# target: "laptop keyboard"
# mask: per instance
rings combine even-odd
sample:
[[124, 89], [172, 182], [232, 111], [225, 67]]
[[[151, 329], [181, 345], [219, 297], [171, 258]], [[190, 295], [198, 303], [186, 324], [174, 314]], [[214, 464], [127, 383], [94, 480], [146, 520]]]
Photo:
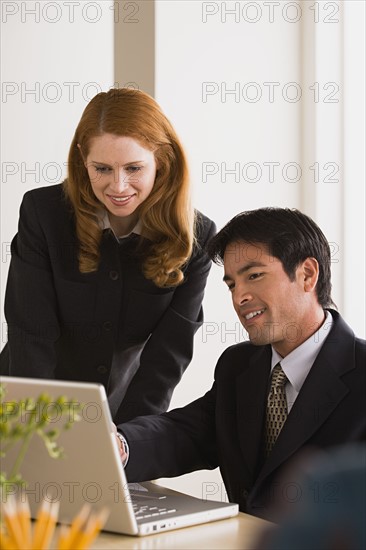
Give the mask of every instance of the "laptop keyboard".
[[[132, 497], [132, 504], [136, 519], [137, 520], [145, 519], [150, 518], [154, 518], [168, 514], [176, 512], [176, 509], [164, 507], [164, 501], [167, 497], [164, 495], [158, 495], [154, 496], [150, 495], [139, 495], [133, 492]], [[152, 501], [147, 504], [147, 500]]]

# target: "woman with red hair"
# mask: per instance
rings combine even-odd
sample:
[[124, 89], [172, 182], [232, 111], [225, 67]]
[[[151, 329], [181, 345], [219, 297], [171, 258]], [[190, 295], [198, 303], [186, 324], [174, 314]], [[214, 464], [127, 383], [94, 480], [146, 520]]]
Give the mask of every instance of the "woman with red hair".
[[172, 126], [155, 101], [144, 92], [128, 89], [113, 89], [94, 96], [83, 113], [70, 148], [67, 179], [61, 184], [33, 190], [25, 193], [21, 207], [18, 232], [12, 243], [12, 256], [7, 285], [5, 308], [8, 325], [8, 342], [1, 355], [1, 373], [17, 376], [65, 379], [103, 383], [106, 388], [113, 419], [117, 424], [143, 414], [156, 414], [168, 408], [172, 392], [192, 358], [194, 333], [202, 323], [202, 298], [211, 263], [203, 248], [215, 231], [214, 223], [191, 207], [189, 177], [184, 151]]

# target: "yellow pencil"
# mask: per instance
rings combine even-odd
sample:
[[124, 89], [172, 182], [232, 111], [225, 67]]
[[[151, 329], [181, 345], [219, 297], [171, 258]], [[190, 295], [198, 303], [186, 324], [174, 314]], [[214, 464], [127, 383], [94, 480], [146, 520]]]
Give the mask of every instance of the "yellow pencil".
[[34, 550], [38, 550], [40, 549], [46, 527], [47, 527], [49, 518], [51, 505], [47, 500], [43, 500], [38, 512], [36, 521], [33, 535], [32, 548]]
[[65, 541], [66, 548], [71, 549], [75, 548], [75, 540], [80, 532], [81, 528], [85, 523], [90, 512], [90, 505], [84, 504], [79, 513], [74, 519], [69, 529], [67, 537]]
[[57, 550], [69, 550], [70, 547], [69, 547], [67, 543], [68, 535], [68, 528], [64, 525], [63, 524], [60, 528], [60, 532], [57, 543]]
[[47, 550], [53, 535], [58, 516], [59, 506], [59, 501], [51, 502], [49, 512], [48, 521], [43, 532], [43, 535], [39, 547], [36, 549], [43, 550]]
[[102, 509], [97, 516], [93, 515], [89, 518], [86, 528], [85, 532], [80, 533], [79, 537], [76, 542], [75, 550], [84, 550], [90, 547], [90, 546], [104, 525], [110, 512], [106, 509]]
[[5, 523], [8, 533], [9, 540], [16, 546], [14, 547], [23, 548], [23, 534], [19, 517], [18, 516], [15, 499], [11, 494], [3, 506]]
[[0, 549], [3, 550], [14, 550], [16, 547], [13, 542], [6, 533], [3, 525], [0, 522]]
[[25, 496], [18, 504], [18, 514], [22, 531], [23, 540], [24, 548], [31, 548], [31, 527], [30, 510], [28, 500]]
[[3, 550], [17, 550], [18, 548], [12, 540], [7, 536], [3, 533], [1, 533], [0, 536], [0, 549]]

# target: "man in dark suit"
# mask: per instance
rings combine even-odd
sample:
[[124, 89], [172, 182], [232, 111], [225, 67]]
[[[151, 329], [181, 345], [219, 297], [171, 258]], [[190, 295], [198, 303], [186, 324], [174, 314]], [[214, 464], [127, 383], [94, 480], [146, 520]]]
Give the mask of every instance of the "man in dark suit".
[[231, 346], [220, 357], [215, 372], [215, 382], [207, 394], [183, 408], [156, 416], [142, 417], [117, 427], [128, 444], [129, 452], [121, 452], [123, 460], [127, 460], [126, 473], [129, 481], [141, 481], [153, 478], [175, 476], [199, 469], [220, 468], [229, 499], [238, 503], [242, 511], [274, 520], [272, 505], [298, 498], [302, 488], [296, 485], [296, 479], [287, 479], [288, 466], [307, 449], [324, 448], [361, 440], [365, 433], [365, 368], [366, 342], [357, 338], [338, 313], [331, 308], [330, 251], [324, 235], [312, 220], [297, 210], [265, 208], [240, 214], [232, 220], [210, 241], [209, 250], [212, 259], [224, 264], [224, 279], [231, 293], [234, 308], [251, 341]]

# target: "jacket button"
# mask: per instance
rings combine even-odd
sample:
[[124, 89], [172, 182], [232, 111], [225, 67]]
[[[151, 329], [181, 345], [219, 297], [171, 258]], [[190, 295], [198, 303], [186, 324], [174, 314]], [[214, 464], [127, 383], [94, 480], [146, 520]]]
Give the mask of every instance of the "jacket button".
[[112, 329], [112, 323], [109, 321], [107, 321], [103, 323], [103, 328], [108, 331]]
[[112, 269], [109, 273], [109, 275], [110, 279], [114, 280], [114, 281], [118, 279], [119, 277], [119, 273], [117, 271], [113, 270]]
[[242, 493], [243, 497], [246, 499], [247, 499], [249, 495], [249, 491], [245, 489], [244, 489]]
[[104, 365], [99, 365], [97, 368], [98, 373], [103, 374], [107, 373], [108, 370], [106, 366]]

